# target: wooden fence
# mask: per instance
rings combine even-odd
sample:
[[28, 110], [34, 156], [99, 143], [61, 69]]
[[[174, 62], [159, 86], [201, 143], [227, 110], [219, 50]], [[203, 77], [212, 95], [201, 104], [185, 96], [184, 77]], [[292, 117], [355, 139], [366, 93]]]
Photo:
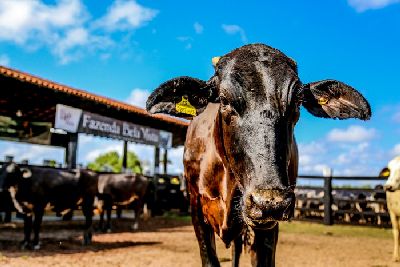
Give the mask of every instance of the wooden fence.
[[[355, 177], [333, 176], [298, 176], [298, 181], [304, 179], [310, 179], [314, 181], [318, 180], [323, 181], [323, 186], [306, 186], [298, 185], [296, 188], [296, 210], [295, 219], [320, 222], [326, 225], [339, 224], [348, 224], [367, 225], [383, 227], [390, 227], [390, 218], [386, 206], [386, 196], [383, 188], [377, 189], [358, 188], [355, 186], [348, 188], [333, 186], [333, 181], [347, 181], [351, 182], [370, 181], [376, 181], [382, 185], [386, 182], [386, 178], [380, 177]], [[357, 209], [353, 207], [359, 206], [366, 207], [371, 206], [380, 207], [379, 210], [369, 208]], [[371, 195], [377, 195], [380, 194], [384, 198], [376, 199], [371, 199]], [[305, 194], [305, 192], [314, 192], [311, 197]], [[304, 205], [304, 203], [318, 203], [315, 205]], [[349, 195], [354, 196], [351, 198], [342, 196]], [[340, 209], [345, 206], [353, 208]], [[365, 198], [357, 198], [357, 196], [365, 196]], [[346, 217], [354, 219], [342, 219]]]

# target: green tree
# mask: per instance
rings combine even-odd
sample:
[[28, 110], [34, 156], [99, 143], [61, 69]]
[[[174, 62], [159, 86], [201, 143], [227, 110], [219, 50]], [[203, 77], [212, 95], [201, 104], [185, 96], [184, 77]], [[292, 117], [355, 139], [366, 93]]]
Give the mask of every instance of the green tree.
[[[122, 172], [122, 158], [116, 151], [112, 151], [100, 155], [92, 162], [88, 163], [88, 168], [95, 171], [111, 171], [117, 173]], [[131, 170], [134, 173], [142, 173], [142, 169], [140, 160], [134, 152], [128, 151], [127, 158], [127, 168]]]

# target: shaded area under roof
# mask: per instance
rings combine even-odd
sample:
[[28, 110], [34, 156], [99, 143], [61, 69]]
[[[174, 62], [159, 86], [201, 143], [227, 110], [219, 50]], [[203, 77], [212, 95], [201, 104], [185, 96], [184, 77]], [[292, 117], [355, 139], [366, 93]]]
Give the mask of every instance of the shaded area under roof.
[[0, 115], [14, 118], [19, 110], [22, 114], [24, 120], [54, 123], [57, 104], [63, 104], [112, 118], [170, 132], [173, 134], [173, 146], [176, 147], [184, 144], [188, 122], [164, 115], [151, 115], [144, 109], [115, 100], [63, 85], [29, 74], [16, 70], [2, 66], [0, 66]]

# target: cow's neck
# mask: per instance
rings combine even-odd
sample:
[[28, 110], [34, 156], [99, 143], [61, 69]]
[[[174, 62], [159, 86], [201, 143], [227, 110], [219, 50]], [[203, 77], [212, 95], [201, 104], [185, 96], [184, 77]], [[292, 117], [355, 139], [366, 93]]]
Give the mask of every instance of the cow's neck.
[[210, 104], [201, 116], [207, 116], [206, 120], [202, 121], [202, 117], [198, 122], [191, 122], [201, 125], [206, 121], [210, 125], [198, 126], [197, 131], [205, 130], [208, 134], [201, 134], [200, 137], [195, 134], [197, 138], [207, 138], [203, 141], [206, 145], [205, 152], [202, 157], [200, 169], [205, 170], [201, 172], [198, 182], [199, 195], [201, 200], [203, 213], [207, 222], [211, 225], [214, 230], [227, 245], [241, 232], [242, 228], [240, 204], [240, 192], [238, 189], [238, 184], [233, 175], [227, 162], [226, 152], [223, 146], [223, 138], [221, 120], [218, 104]]

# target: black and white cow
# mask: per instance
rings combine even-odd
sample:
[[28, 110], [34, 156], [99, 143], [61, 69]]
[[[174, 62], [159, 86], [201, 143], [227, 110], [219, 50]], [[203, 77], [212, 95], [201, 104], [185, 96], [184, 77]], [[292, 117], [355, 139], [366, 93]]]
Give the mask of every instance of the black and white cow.
[[[29, 248], [40, 249], [39, 235], [41, 224], [45, 209], [48, 204], [52, 206], [54, 211], [61, 215], [70, 210], [76, 208], [77, 205], [82, 205], [82, 211], [86, 218], [83, 241], [84, 244], [90, 244], [92, 235], [92, 219], [94, 198], [97, 192], [97, 181], [98, 175], [93, 172], [85, 170], [76, 170], [70, 171], [50, 168], [34, 167], [21, 168], [16, 163], [9, 163], [0, 171], [0, 188], [9, 191], [14, 205], [18, 212], [23, 213], [24, 217], [24, 239], [20, 248]], [[31, 238], [32, 227], [34, 232], [34, 238], [32, 243]]]

